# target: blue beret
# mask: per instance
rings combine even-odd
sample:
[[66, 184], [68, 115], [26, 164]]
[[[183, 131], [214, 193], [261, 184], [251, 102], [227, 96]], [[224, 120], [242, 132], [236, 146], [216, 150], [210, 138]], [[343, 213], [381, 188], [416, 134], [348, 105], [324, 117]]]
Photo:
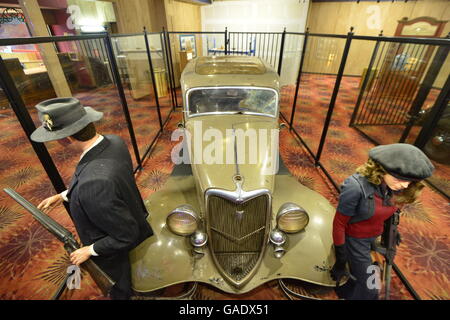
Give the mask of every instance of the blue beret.
[[397, 144], [382, 145], [372, 148], [369, 152], [369, 157], [379, 164], [390, 174], [395, 177], [403, 180], [414, 181], [422, 180], [431, 176], [434, 170], [434, 166], [425, 154], [418, 148], [412, 145], [403, 143], [395, 143]]

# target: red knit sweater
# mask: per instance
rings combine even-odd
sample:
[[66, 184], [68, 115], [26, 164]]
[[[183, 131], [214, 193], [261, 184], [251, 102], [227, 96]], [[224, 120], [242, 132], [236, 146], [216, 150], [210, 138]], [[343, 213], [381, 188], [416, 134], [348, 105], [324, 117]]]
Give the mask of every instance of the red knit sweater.
[[369, 219], [355, 223], [349, 224], [351, 216], [347, 216], [337, 211], [336, 212], [333, 223], [333, 240], [335, 245], [341, 245], [345, 243], [345, 235], [347, 235], [356, 238], [367, 238], [379, 236], [383, 231], [384, 225], [384, 221], [389, 218], [398, 209], [394, 206], [383, 206], [382, 199], [375, 194], [375, 208], [374, 215]]

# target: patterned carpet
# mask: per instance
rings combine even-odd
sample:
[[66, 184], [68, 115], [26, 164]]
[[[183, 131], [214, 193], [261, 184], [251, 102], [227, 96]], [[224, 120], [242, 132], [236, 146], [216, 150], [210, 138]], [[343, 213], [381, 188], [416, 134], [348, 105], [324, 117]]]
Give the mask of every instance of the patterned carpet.
[[[396, 263], [418, 293], [423, 299], [449, 299], [449, 261], [450, 257], [449, 244], [449, 227], [450, 205], [447, 199], [430, 188], [425, 188], [419, 202], [404, 208], [399, 228], [404, 240], [399, 249]], [[344, 77], [342, 81], [321, 159], [321, 162], [335, 181], [339, 184], [349, 175], [353, 173], [356, 167], [365, 162], [368, 156], [368, 150], [375, 146], [356, 131], [348, 126], [358, 92], [359, 78], [351, 77]], [[333, 86], [336, 77], [319, 75], [305, 75], [300, 86], [294, 123], [294, 127], [314, 153], [317, 150], [331, 95], [331, 90], [325, 89]], [[450, 174], [449, 168], [438, 163], [434, 162], [437, 169], [434, 175], [434, 181], [440, 181], [448, 186]], [[282, 111], [290, 120], [291, 93], [295, 88], [287, 87]], [[397, 142], [385, 127], [381, 127], [385, 136], [391, 137], [391, 141], [385, 140], [384, 144]], [[321, 189], [313, 188], [322, 193]], [[292, 159], [298, 159], [292, 154]], [[312, 166], [308, 163], [305, 168]], [[285, 161], [289, 167], [289, 160]], [[429, 99], [434, 99], [430, 94]]]
[[[67, 255], [59, 242], [2, 192], [0, 192], [0, 268], [3, 272], [0, 278], [0, 299], [50, 299], [63, 278], [69, 262]], [[423, 299], [450, 299], [449, 275], [449, 204], [444, 198], [429, 188], [426, 188], [419, 203], [408, 207], [403, 212], [400, 229], [404, 240], [399, 248], [396, 263]], [[3, 129], [0, 133], [0, 188], [12, 187], [34, 203], [54, 193], [53, 189], [11, 110], [5, 109], [0, 112], [0, 121]], [[367, 152], [373, 145], [354, 130], [348, 127], [348, 118], [351, 114], [355, 88], [359, 79], [344, 77], [340, 92], [321, 161], [335, 180], [339, 183], [367, 158]], [[319, 79], [305, 79], [300, 90], [295, 126], [308, 145], [316, 151], [330, 95], [330, 79], [320, 75]], [[315, 167], [309, 155], [289, 130], [282, 130], [280, 136], [280, 151], [286, 166], [301, 183], [319, 192], [336, 205], [337, 194], [325, 176]], [[170, 135], [181, 118], [181, 111], [173, 113], [152, 152], [144, 163], [144, 169], [136, 175], [142, 195], [146, 198], [162, 186], [170, 174], [173, 167], [170, 157], [170, 151], [175, 142], [170, 141]], [[76, 96], [84, 103], [105, 112], [105, 118], [98, 126], [99, 132], [118, 134], [129, 142], [128, 132], [116, 91], [112, 88], [105, 87]], [[159, 125], [153, 103], [128, 100], [141, 155], [156, 134]], [[209, 286], [200, 284], [194, 299], [286, 299], [277, 283], [273, 281], [242, 296], [224, 294]], [[62, 151], [57, 143], [49, 143], [47, 146], [65, 181], [69, 180], [78, 156]], [[81, 290], [66, 290], [62, 299], [104, 299], [90, 276], [84, 273]], [[336, 299], [333, 290], [307, 285], [298, 281], [288, 281], [287, 286], [297, 292], [319, 298]], [[394, 273], [391, 298], [396, 299], [413, 299]], [[48, 214], [74, 233], [74, 227], [64, 209], [60, 206]], [[282, 111], [288, 118], [293, 88], [284, 88]], [[161, 293], [170, 297], [180, 288], [176, 286]], [[169, 97], [166, 96], [164, 114], [166, 118], [169, 110]]]
[[[335, 168], [334, 181], [342, 181], [367, 155], [366, 151], [374, 145], [355, 130], [348, 126], [359, 93], [358, 89], [360, 78], [356, 77], [344, 77], [342, 81], [328, 132], [326, 145], [323, 150], [322, 161], [328, 169]], [[312, 151], [316, 153], [318, 148], [336, 76], [303, 74], [299, 91], [293, 126]], [[380, 144], [388, 144], [398, 142], [403, 132], [404, 126], [397, 125], [379, 126], [370, 126], [366, 125], [357, 127]], [[450, 195], [450, 166], [438, 162], [433, 160], [436, 169], [430, 181], [448, 195]], [[283, 88], [281, 111], [286, 118], [290, 121], [295, 87], [287, 86]], [[421, 128], [414, 125], [405, 142], [413, 143]], [[429, 107], [436, 99], [439, 91], [434, 89], [430, 93], [424, 105]], [[344, 167], [341, 168], [333, 162], [341, 159], [335, 159], [335, 155], [347, 157]], [[359, 142], [356, 149], [354, 144]]]
[[[64, 276], [69, 262], [68, 257], [60, 243], [34, 221], [32, 217], [4, 193], [0, 191], [0, 268], [4, 271], [0, 280], [0, 299], [50, 299]], [[55, 192], [25, 135], [22, 130], [12, 110], [3, 106], [0, 115], [2, 130], [0, 134], [0, 188], [12, 187], [26, 198], [36, 204]], [[82, 103], [104, 113], [104, 118], [95, 124], [100, 133], [113, 133], [121, 136], [127, 143], [134, 162], [136, 164], [124, 115], [117, 91], [112, 85], [80, 93], [75, 95]], [[127, 90], [126, 96], [140, 154], [143, 154], [159, 130], [159, 122], [153, 97], [149, 96], [137, 101], [131, 98]], [[66, 185], [68, 185], [75, 168], [79, 155], [64, 149], [56, 142], [45, 143]], [[64, 299], [101, 299], [102, 295], [89, 276], [86, 276], [81, 290], [65, 291]], [[75, 234], [75, 228], [62, 206], [50, 212], [49, 215]], [[170, 95], [159, 99], [163, 123], [170, 113]], [[37, 125], [37, 116], [33, 106], [27, 106], [33, 119]]]

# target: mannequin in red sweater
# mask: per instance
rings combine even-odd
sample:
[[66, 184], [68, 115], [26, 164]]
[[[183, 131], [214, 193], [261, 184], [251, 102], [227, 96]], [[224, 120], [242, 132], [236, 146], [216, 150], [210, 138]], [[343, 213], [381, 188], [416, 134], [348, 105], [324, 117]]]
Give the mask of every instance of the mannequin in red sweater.
[[[372, 265], [370, 250], [375, 239], [382, 234], [385, 222], [401, 205], [415, 201], [424, 185], [421, 181], [431, 175], [434, 169], [430, 161], [422, 151], [414, 146], [407, 144], [390, 144], [376, 147], [370, 150], [368, 162], [356, 169], [356, 173], [347, 178], [341, 187], [341, 192], [337, 209], [333, 223], [333, 236], [336, 258], [336, 262], [331, 271], [332, 278], [337, 281], [337, 292], [340, 297], [346, 299], [378, 299], [378, 289], [368, 286], [368, 279], [373, 273], [369, 267]], [[346, 266], [347, 262], [352, 276], [343, 287], [338, 287], [341, 279], [346, 273]]]

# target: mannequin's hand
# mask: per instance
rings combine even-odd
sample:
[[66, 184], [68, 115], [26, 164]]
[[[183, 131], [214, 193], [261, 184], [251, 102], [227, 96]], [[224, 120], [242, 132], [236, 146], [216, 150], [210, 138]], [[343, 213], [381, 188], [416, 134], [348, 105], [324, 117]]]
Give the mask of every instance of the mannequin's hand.
[[78, 266], [87, 260], [91, 257], [91, 252], [89, 246], [85, 246], [81, 248], [76, 250], [70, 254], [70, 259], [72, 263]]
[[340, 285], [341, 279], [346, 277], [347, 275], [348, 277], [348, 272], [346, 271], [345, 264], [337, 263], [335, 263], [335, 264], [331, 270], [330, 271], [331, 278], [336, 281], [336, 287], [337, 289]]
[[62, 203], [63, 201], [63, 199], [61, 195], [59, 194], [57, 194], [48, 198], [47, 198], [40, 203], [37, 207], [40, 211], [41, 210], [45, 211], [56, 205], [58, 205]]

